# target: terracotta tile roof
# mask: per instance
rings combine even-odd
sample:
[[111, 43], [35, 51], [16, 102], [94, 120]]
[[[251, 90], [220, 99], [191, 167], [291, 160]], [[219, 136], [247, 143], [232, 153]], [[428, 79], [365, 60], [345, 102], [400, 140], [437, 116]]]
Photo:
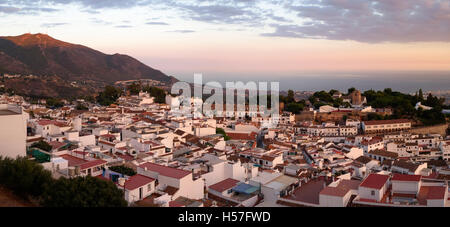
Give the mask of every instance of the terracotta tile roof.
[[399, 161], [394, 161], [393, 166], [398, 167], [405, 169], [407, 169], [412, 172], [415, 172], [419, 166], [419, 165], [414, 163], [403, 160], [397, 160]]
[[320, 195], [326, 195], [340, 197], [344, 197], [349, 191], [349, 189], [348, 188], [338, 187], [325, 187], [320, 193]]
[[81, 170], [87, 169], [98, 166], [103, 165], [107, 163], [107, 161], [102, 160], [98, 159], [97, 160], [89, 161], [81, 164], [80, 167]]
[[283, 198], [295, 201], [297, 201], [315, 204], [319, 204], [319, 194], [326, 186], [326, 181], [322, 179], [316, 179], [312, 180], [307, 183], [303, 183], [302, 186], [295, 189], [292, 195], [290, 195], [283, 197]]
[[137, 175], [131, 176], [125, 183], [125, 189], [129, 190], [133, 190], [146, 185], [154, 181], [155, 179], [142, 175], [138, 174]]
[[371, 157], [364, 156], [360, 156], [356, 159], [355, 160], [355, 161], [360, 163], [362, 164], [366, 164], [373, 160], [374, 159], [369, 158]]
[[394, 174], [393, 178], [390, 180], [395, 181], [408, 181], [419, 182], [421, 180], [421, 176], [419, 175], [415, 175], [399, 174]]
[[185, 207], [185, 205], [180, 203], [176, 201], [170, 201], [169, 203], [169, 207]]
[[40, 141], [44, 139], [43, 137], [39, 137], [37, 138], [27, 139], [26, 141], [27, 143]]
[[320, 193], [320, 195], [327, 195], [339, 197], [343, 197], [351, 190], [357, 190], [361, 182], [357, 180], [341, 180], [337, 186], [335, 187], [325, 187]]
[[445, 197], [446, 187], [438, 186], [422, 186], [420, 189], [418, 197], [419, 203], [423, 204], [424, 206], [426, 203], [425, 199], [426, 200], [436, 200], [445, 199]]
[[105, 135], [100, 135], [100, 137], [107, 138], [116, 138], [116, 136], [111, 134], [103, 134]]
[[135, 159], [134, 157], [128, 154], [125, 155], [123, 154], [116, 153], [116, 156], [125, 160], [126, 161], [131, 161]]
[[76, 157], [71, 155], [66, 154], [62, 155], [59, 156], [68, 161], [68, 165], [71, 166], [76, 166], [87, 162], [88, 161], [80, 158], [78, 158]]
[[226, 132], [226, 135], [230, 137], [233, 140], [255, 140], [257, 135], [257, 134], [253, 132], [249, 133], [244, 133], [230, 132]]
[[41, 120], [37, 122], [39, 125], [44, 126], [52, 124], [55, 124], [56, 122], [57, 121], [49, 120]]
[[374, 138], [370, 140], [364, 140], [360, 143], [363, 145], [367, 145], [366, 146], [375, 144], [380, 143], [384, 140], [380, 138]]
[[67, 144], [63, 142], [54, 141], [48, 142], [48, 143], [51, 147], [52, 145], [52, 149], [57, 149], [64, 146], [65, 145]]
[[186, 133], [184, 131], [177, 129], [174, 133], [180, 136], [184, 135]]
[[377, 189], [381, 189], [387, 182], [389, 178], [389, 176], [387, 175], [374, 174], [370, 174], [360, 185], [360, 187], [370, 188]]
[[153, 163], [145, 163], [141, 165], [138, 167], [145, 169], [146, 167], [148, 171], [157, 172], [162, 175], [165, 176], [173, 178], [180, 179], [185, 177], [192, 173], [189, 171], [173, 168]]
[[398, 157], [398, 153], [385, 151], [383, 150], [372, 150], [374, 151], [370, 151], [369, 154], [380, 156], [391, 158], [396, 158]]
[[393, 124], [406, 123], [410, 123], [411, 121], [407, 119], [397, 119], [393, 120], [380, 120], [364, 121], [365, 126], [366, 125], [374, 125], [389, 124]]
[[227, 190], [232, 188], [237, 185], [240, 181], [230, 178], [228, 178], [224, 180], [210, 186], [209, 187], [209, 188], [218, 192], [223, 192]]
[[99, 140], [98, 143], [107, 144], [105, 145], [111, 146], [115, 146], [115, 144], [107, 141]]

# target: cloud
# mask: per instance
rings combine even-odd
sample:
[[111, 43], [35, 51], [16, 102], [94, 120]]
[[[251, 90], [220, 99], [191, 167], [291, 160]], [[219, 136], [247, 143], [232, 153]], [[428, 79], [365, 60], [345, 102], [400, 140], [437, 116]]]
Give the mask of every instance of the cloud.
[[55, 12], [59, 11], [58, 9], [42, 7], [24, 7], [6, 6], [0, 6], [0, 13], [9, 14], [36, 14], [40, 12]]
[[191, 30], [174, 30], [172, 31], [168, 31], [168, 32], [183, 33], [193, 33], [197, 31]]
[[144, 5], [148, 5], [154, 2], [161, 2], [154, 0], [43, 0], [39, 1], [31, 0], [6, 0], [5, 2], [10, 4], [33, 5], [52, 5], [59, 4], [63, 5], [72, 4], [78, 4], [91, 9], [119, 8], [130, 8], [136, 6]]
[[162, 22], [148, 22], [145, 24], [150, 25], [170, 25], [168, 23]]
[[66, 25], [69, 23], [44, 23], [40, 25], [42, 26], [41, 27], [51, 28], [54, 27]]
[[286, 8], [290, 11], [296, 14], [297, 17], [307, 19], [309, 22], [302, 24], [270, 24], [275, 31], [270, 33], [263, 33], [262, 36], [270, 36], [340, 40], [352, 40], [371, 43], [384, 42], [405, 42], [428, 41], [439, 41], [450, 42], [450, 1], [428, 0], [380, 0], [372, 1], [350, 0], [323, 0], [321, 1], [306, 1], [301, 5], [287, 5]]
[[85, 13], [92, 14], [99, 14], [102, 13], [98, 10], [87, 9], [83, 9], [80, 11]]
[[111, 22], [105, 21], [101, 19], [95, 18], [89, 18], [89, 19], [92, 23], [104, 25], [110, 25], [113, 23]]
[[21, 9], [19, 8], [7, 6], [0, 6], [0, 13], [10, 14], [19, 12]]
[[173, 6], [185, 13], [185, 17], [186, 17], [192, 20], [200, 21], [210, 23], [235, 24], [248, 25], [253, 25], [260, 24], [262, 19], [262, 15], [257, 12], [261, 10], [261, 8], [253, 8], [256, 1], [235, 0], [227, 1], [216, 1], [211, 3], [211, 1], [206, 1], [198, 0], [191, 4], [177, 2]]
[[[450, 0], [217, 0], [213, 1], [205, 0], [57, 0], [0, 0], [0, 13], [7, 14], [30, 13], [31, 15], [41, 12], [53, 12], [58, 10], [53, 8], [74, 4], [79, 5], [81, 11], [92, 14], [102, 14], [104, 9], [128, 9], [134, 7], [147, 7], [153, 10], [169, 10], [177, 19], [198, 21], [211, 24], [236, 25], [243, 29], [258, 29], [262, 31], [261, 36], [274, 37], [307, 38], [337, 40], [351, 40], [368, 43], [389, 42], [396, 42], [437, 41], [450, 42]], [[165, 22], [151, 21], [145, 24], [152, 25], [169, 25]]]
[[134, 26], [128, 25], [117, 25], [113, 27], [117, 28], [131, 28]]
[[23, 11], [28, 11], [45, 12], [56, 12], [61, 10], [58, 9], [51, 8], [41, 7], [26, 7], [21, 9]]

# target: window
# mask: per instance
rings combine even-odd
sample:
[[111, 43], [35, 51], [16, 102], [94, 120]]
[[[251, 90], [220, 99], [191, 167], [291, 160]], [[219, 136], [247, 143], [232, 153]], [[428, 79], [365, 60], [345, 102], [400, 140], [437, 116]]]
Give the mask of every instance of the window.
[[371, 192], [372, 197], [373, 196], [375, 196], [375, 191], [373, 189]]
[[148, 188], [147, 191], [151, 191], [152, 189], [152, 185], [150, 184], [148, 184]]

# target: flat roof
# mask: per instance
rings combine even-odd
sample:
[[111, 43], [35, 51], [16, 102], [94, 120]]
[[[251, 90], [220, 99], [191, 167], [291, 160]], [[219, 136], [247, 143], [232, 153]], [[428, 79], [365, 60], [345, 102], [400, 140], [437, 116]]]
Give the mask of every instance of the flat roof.
[[13, 115], [20, 115], [19, 113], [6, 109], [0, 109], [0, 116]]
[[285, 188], [288, 186], [297, 182], [297, 178], [290, 177], [285, 175], [282, 175], [274, 179], [268, 183], [263, 186], [265, 186], [271, 188], [280, 190]]
[[241, 183], [231, 189], [234, 191], [240, 193], [247, 194], [251, 194], [259, 190], [259, 188], [249, 184], [243, 183]]
[[302, 184], [299, 188], [295, 189], [292, 195], [289, 195], [282, 198], [284, 198], [297, 201], [309, 203], [314, 204], [319, 204], [319, 194], [326, 186], [326, 182], [322, 179], [313, 179], [315, 180], [311, 180], [307, 183]]

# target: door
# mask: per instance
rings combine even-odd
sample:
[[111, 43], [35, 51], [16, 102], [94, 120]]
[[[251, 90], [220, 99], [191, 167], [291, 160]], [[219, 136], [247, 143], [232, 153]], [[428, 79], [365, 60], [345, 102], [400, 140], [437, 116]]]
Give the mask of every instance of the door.
[[143, 187], [139, 188], [139, 200], [142, 200], [143, 194], [143, 188], [141, 188]]

